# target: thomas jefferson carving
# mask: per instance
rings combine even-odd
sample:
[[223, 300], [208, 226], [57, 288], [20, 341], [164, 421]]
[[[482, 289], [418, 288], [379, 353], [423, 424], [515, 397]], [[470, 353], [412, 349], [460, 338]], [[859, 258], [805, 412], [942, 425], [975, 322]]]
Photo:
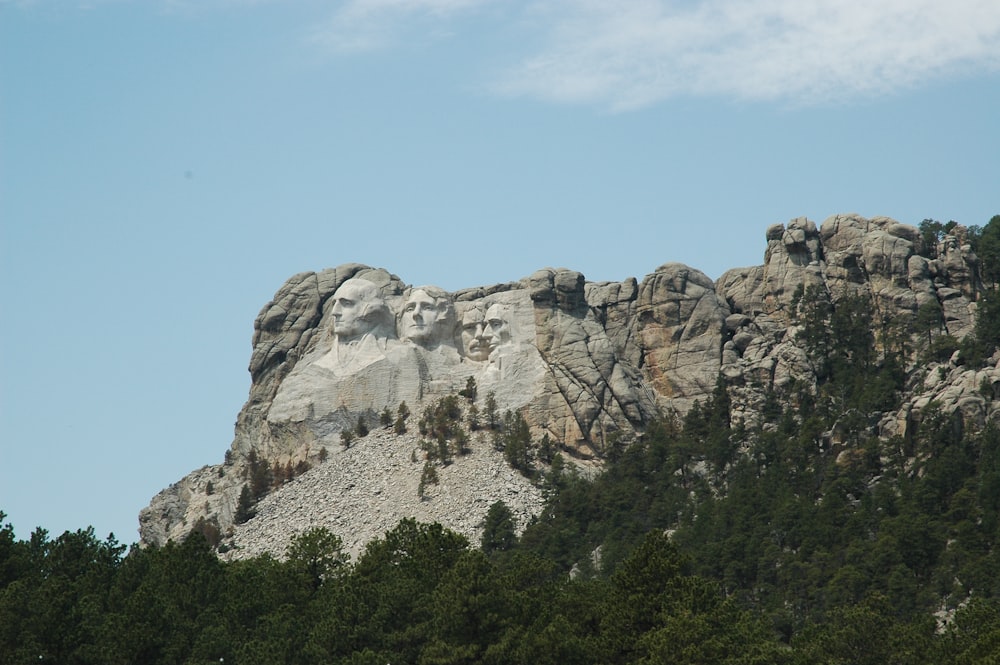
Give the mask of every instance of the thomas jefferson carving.
[[451, 344], [451, 338], [454, 327], [454, 309], [448, 294], [442, 290], [435, 287], [421, 287], [412, 291], [404, 304], [399, 326], [399, 337], [427, 349], [434, 349], [443, 344]]

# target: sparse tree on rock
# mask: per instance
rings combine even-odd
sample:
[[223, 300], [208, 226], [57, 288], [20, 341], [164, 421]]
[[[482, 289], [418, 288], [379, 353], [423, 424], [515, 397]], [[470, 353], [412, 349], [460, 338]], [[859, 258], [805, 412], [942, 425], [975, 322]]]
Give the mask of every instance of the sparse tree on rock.
[[436, 466], [429, 460], [425, 462], [418, 488], [418, 496], [423, 499], [425, 495], [427, 487], [432, 484], [437, 485], [439, 482]]
[[556, 447], [547, 432], [543, 434], [543, 435], [539, 443], [538, 450], [538, 459], [547, 464], [551, 464], [551, 463], [556, 452]]
[[469, 445], [469, 437], [465, 430], [459, 427], [455, 430], [453, 442], [454, 441], [455, 454], [460, 455], [466, 455], [471, 452]]
[[394, 431], [396, 435], [401, 435], [406, 433], [407, 429], [405, 421], [402, 417], [397, 417], [394, 423]]
[[480, 412], [478, 408], [475, 404], [471, 404], [468, 411], [467, 417], [467, 421], [469, 428], [472, 432], [479, 430], [481, 426], [480, 419]]
[[250, 488], [248, 484], [244, 484], [240, 493], [234, 518], [235, 524], [242, 524], [254, 517], [255, 513], [254, 506], [255, 502]]
[[473, 376], [468, 376], [465, 388], [459, 391], [459, 395], [466, 398], [471, 402], [475, 401], [477, 397], [477, 385]]
[[506, 459], [509, 464], [526, 476], [531, 473], [531, 437], [529, 425], [521, 413], [508, 411], [504, 417], [504, 446], [503, 451]]
[[485, 424], [488, 429], [495, 430], [499, 423], [498, 405], [495, 398], [495, 395], [492, 391], [487, 394], [485, 401], [483, 415], [485, 420]]

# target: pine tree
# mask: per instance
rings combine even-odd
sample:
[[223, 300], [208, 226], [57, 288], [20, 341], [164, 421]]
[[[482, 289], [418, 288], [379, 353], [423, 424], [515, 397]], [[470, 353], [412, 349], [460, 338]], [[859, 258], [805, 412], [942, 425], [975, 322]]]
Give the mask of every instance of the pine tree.
[[529, 426], [521, 413], [508, 411], [504, 417], [504, 455], [508, 463], [524, 475], [528, 475], [531, 471], [531, 454], [530, 450], [531, 438]]
[[488, 554], [493, 552], [507, 550], [514, 546], [516, 539], [513, 514], [507, 505], [502, 501], [498, 501], [491, 505], [485, 519], [481, 545], [482, 551]]
[[917, 334], [926, 335], [927, 348], [929, 348], [933, 340], [934, 333], [940, 333], [944, 328], [944, 317], [941, 305], [937, 301], [931, 300], [920, 306], [917, 310], [914, 323]]
[[556, 451], [556, 447], [553, 443], [548, 433], [546, 431], [543, 435], [539, 443], [538, 450], [538, 459], [547, 464], [551, 464]]
[[446, 439], [441, 438], [437, 440], [438, 446], [438, 458], [444, 466], [450, 465], [452, 461], [450, 454], [450, 450]]
[[987, 288], [996, 289], [1000, 284], [1000, 215], [994, 215], [983, 229], [977, 243], [976, 253], [980, 261], [980, 271], [982, 279]]
[[250, 490], [254, 501], [258, 500], [266, 494], [273, 484], [274, 475], [269, 461], [260, 459], [252, 449], [248, 457], [249, 467]]
[[254, 501], [251, 489], [248, 484], [244, 484], [240, 493], [234, 518], [235, 524], [240, 524], [244, 523], [255, 516]]
[[455, 430], [454, 439], [455, 451], [457, 455], [466, 455], [471, 452], [469, 445], [469, 437], [465, 430], [459, 427]]
[[459, 395], [466, 398], [471, 402], [475, 401], [477, 397], [477, 385], [473, 376], [468, 376], [465, 388], [459, 391]]
[[429, 404], [424, 410], [418, 421], [418, 432], [422, 435], [426, 436], [432, 430], [434, 421], [434, 413], [432, 408]]
[[495, 394], [491, 391], [486, 396], [483, 415], [485, 419], [485, 424], [488, 429], [495, 430], [499, 422], [498, 405], [495, 398]]
[[439, 482], [436, 466], [429, 460], [425, 462], [418, 488], [418, 495], [421, 499], [425, 498], [426, 488], [432, 484], [437, 485]]
[[476, 431], [480, 429], [480, 413], [478, 407], [474, 404], [470, 404], [467, 416], [467, 421], [470, 431]]
[[349, 560], [349, 555], [343, 552], [343, 543], [341, 538], [324, 527], [315, 527], [293, 537], [287, 547], [286, 556], [289, 567], [301, 576], [313, 590], [318, 589], [323, 582], [338, 574], [345, 566]]

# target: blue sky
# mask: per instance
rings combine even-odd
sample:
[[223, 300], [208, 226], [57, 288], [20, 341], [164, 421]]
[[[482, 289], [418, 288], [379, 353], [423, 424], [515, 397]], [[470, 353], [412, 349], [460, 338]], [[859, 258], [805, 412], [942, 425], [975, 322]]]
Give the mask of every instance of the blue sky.
[[728, 268], [762, 263], [766, 226], [802, 215], [819, 222], [835, 213], [885, 215], [915, 225], [925, 218], [984, 225], [1000, 208], [1000, 5], [993, 0], [632, 0], [626, 3], [590, 0], [273, 0], [0, 0], [0, 506], [22, 538], [38, 525], [54, 534], [91, 525], [101, 537], [112, 531], [125, 543], [137, 540], [137, 513], [157, 491], [201, 465], [221, 462], [247, 391], [252, 319], [293, 273], [355, 261], [387, 268], [408, 282], [454, 289], [517, 279], [545, 266], [577, 268], [593, 281], [641, 277], [667, 261], [684, 262], [716, 278]]

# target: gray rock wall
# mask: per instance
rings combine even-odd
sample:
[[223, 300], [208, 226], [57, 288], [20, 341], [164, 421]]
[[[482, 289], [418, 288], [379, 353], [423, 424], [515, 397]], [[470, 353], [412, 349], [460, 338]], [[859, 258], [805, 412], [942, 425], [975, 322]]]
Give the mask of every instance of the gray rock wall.
[[[155, 544], [186, 535], [199, 520], [211, 520], [224, 533], [230, 530], [250, 453], [279, 464], [318, 463], [319, 456], [339, 450], [339, 433], [362, 417], [375, 424], [379, 412], [405, 401], [415, 415], [439, 398], [462, 389], [471, 376], [479, 386], [479, 404], [492, 392], [501, 410], [521, 411], [537, 439], [547, 433], [571, 458], [598, 463], [614, 439], [633, 437], [657, 414], [684, 414], [696, 400], [708, 397], [720, 376], [731, 389], [735, 416], [751, 423], [766, 391], [791, 384], [809, 386], [815, 377], [791, 323], [790, 309], [796, 290], [812, 285], [835, 300], [851, 293], [870, 297], [881, 317], [913, 317], [921, 304], [936, 303], [943, 312], [947, 332], [960, 338], [971, 330], [979, 284], [977, 263], [959, 226], [930, 253], [923, 248], [918, 230], [890, 219], [838, 214], [819, 225], [801, 217], [766, 229], [763, 265], [726, 271], [715, 283], [703, 273], [680, 263], [666, 263], [641, 280], [594, 283], [575, 270], [542, 269], [519, 281], [446, 293], [432, 287], [414, 288], [386, 271], [356, 264], [292, 276], [262, 309], [254, 324], [250, 395], [238, 417], [228, 464], [203, 468], [161, 492], [140, 515], [142, 541]], [[886, 416], [886, 432], [900, 430], [911, 416], [906, 413]], [[953, 402], [974, 410], [960, 390]], [[919, 412], [919, 399], [907, 408]]]

